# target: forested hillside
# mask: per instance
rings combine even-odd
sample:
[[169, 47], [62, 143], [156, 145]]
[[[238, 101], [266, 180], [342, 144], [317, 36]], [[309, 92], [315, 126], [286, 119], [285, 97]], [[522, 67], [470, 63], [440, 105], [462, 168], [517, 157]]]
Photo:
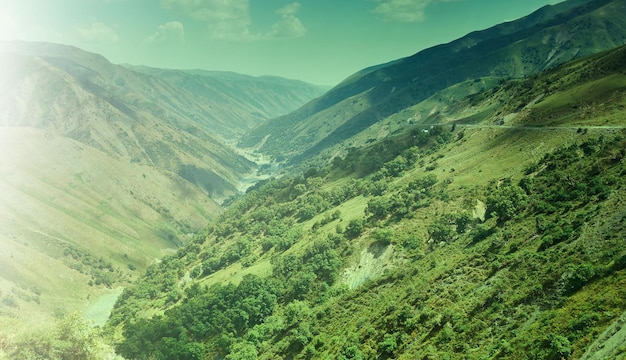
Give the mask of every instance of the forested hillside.
[[626, 44], [626, 0], [571, 0], [545, 7], [527, 17], [478, 32], [397, 61], [364, 69], [293, 113], [267, 121], [239, 141], [247, 149], [233, 148], [233, 140], [253, 125], [313, 96], [316, 87], [274, 78], [113, 65], [101, 56], [72, 47], [43, 43], [1, 43], [0, 106], [0, 359], [537, 359], [626, 359]]
[[[438, 105], [446, 105], [451, 95], [455, 98], [487, 89], [495, 85], [499, 79], [521, 78], [535, 74], [567, 61], [622, 45], [626, 36], [626, 0], [576, 1], [570, 0], [542, 8], [525, 17], [480, 31], [473, 32], [457, 40], [421, 51], [412, 56], [362, 70], [345, 80], [327, 93], [290, 114], [264, 122], [241, 139], [240, 145], [244, 147], [258, 146], [260, 152], [272, 156], [277, 160], [298, 163], [323, 153], [330, 158], [339, 149], [362, 144], [353, 140], [394, 114], [404, 114], [404, 122], [424, 122], [425, 118], [409, 111], [411, 107], [438, 94], [439, 100], [425, 112], [438, 111]], [[375, 140], [385, 137], [387, 132], [371, 132]], [[459, 92], [439, 93], [456, 85]], [[473, 81], [477, 82], [471, 87], [463, 84]]]
[[406, 125], [405, 131], [333, 159], [329, 165], [257, 184], [232, 204], [225, 213], [187, 245], [148, 268], [146, 275], [121, 295], [104, 332], [123, 357], [142, 359], [193, 359], [212, 358], [243, 359], [311, 358], [366, 359], [511, 358], [550, 359], [575, 358], [625, 358], [624, 334], [620, 327], [626, 307], [626, 219], [625, 215], [626, 135], [624, 115], [626, 104], [626, 47], [575, 61], [524, 80], [502, 82], [491, 90], [452, 102], [445, 110], [445, 117], [438, 126]]

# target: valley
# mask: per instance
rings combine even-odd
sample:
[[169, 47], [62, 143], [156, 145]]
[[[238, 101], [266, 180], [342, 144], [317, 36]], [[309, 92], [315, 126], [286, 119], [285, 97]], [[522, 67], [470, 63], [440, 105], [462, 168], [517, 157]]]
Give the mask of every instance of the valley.
[[[2, 239], [0, 296], [3, 300], [0, 311], [4, 328], [34, 328], [75, 311], [87, 312], [100, 299], [115, 293], [138, 277], [146, 267], [184, 244], [222, 211], [220, 203], [238, 192], [248, 173], [255, 174], [256, 164], [235, 152], [223, 139], [230, 133], [208, 131], [216, 116], [208, 117], [212, 102], [235, 110], [219, 109], [220, 120], [232, 125], [229, 131], [240, 132], [262, 119], [296, 107], [322, 90], [312, 85], [281, 79], [264, 79], [215, 73], [201, 75], [203, 87], [222, 87], [232, 81], [229, 97], [211, 99], [212, 94], [193, 94], [156, 76], [133, 72], [110, 63], [101, 56], [63, 45], [15, 42], [2, 44], [2, 94], [0, 108], [0, 198], [0, 235]], [[262, 105], [274, 98], [262, 92], [266, 88], [289, 95], [282, 103], [273, 102], [262, 108], [239, 105], [243, 101]], [[245, 120], [239, 128], [234, 119]], [[199, 117], [205, 122], [201, 127], [196, 121]], [[258, 114], [250, 118], [245, 112]], [[97, 323], [105, 321], [100, 314]]]
[[[622, 47], [585, 60], [586, 66], [571, 72], [569, 63], [528, 80], [508, 82], [473, 101], [476, 114], [498, 102], [503, 112], [494, 113], [478, 123], [464, 124], [468, 110], [459, 106], [457, 115], [450, 109], [447, 122], [416, 124], [408, 131], [349, 152], [321, 168], [310, 168], [258, 185], [231, 205], [223, 215], [188, 247], [166, 258], [133, 288], [125, 290], [107, 325], [110, 336], [119, 339], [116, 349], [126, 357], [179, 356], [193, 358], [195, 350], [211, 356], [274, 358], [400, 358], [475, 357], [514, 358], [521, 352], [532, 358], [624, 357], [623, 347], [611, 345], [621, 336], [603, 337], [608, 350], [589, 350], [590, 338], [619, 323], [624, 309], [622, 257], [624, 253], [623, 180], [625, 123], [618, 110], [626, 100], [624, 84], [592, 116], [583, 116], [586, 106], [547, 107], [557, 102], [530, 101], [521, 111], [506, 113], [506, 109], [517, 109], [519, 94], [533, 88], [526, 98], [535, 99], [549, 77], [570, 78], [552, 86], [551, 97], [565, 99], [570, 90], [580, 85], [577, 75], [598, 67], [606, 70], [584, 81], [598, 84], [617, 75], [625, 85], [622, 60], [626, 49]], [[533, 112], [552, 110], [552, 122], [538, 126]], [[159, 344], [163, 337], [171, 338], [176, 352]], [[603, 97], [601, 93], [586, 93], [590, 104]], [[149, 289], [159, 289], [162, 296], [150, 297]], [[141, 319], [125, 322], [139, 310]], [[499, 125], [502, 116], [513, 125]], [[183, 271], [192, 277], [181, 281]]]
[[626, 304], [626, 0], [569, 0], [396, 61], [363, 69], [331, 89], [288, 79], [199, 70], [175, 70], [111, 63], [102, 56], [65, 45], [19, 41], [0, 44], [0, 288], [0, 359], [327, 359], [626, 359], [623, 326]]

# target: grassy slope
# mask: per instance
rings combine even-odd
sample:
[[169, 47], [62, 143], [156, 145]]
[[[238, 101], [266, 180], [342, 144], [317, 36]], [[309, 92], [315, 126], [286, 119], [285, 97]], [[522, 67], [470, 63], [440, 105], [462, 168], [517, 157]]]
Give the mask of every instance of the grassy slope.
[[[217, 202], [237, 193], [240, 179], [254, 168], [254, 164], [236, 153], [216, 138], [232, 136], [253, 124], [235, 124], [233, 120], [261, 111], [271, 112], [295, 107], [314, 95], [314, 89], [306, 84], [278, 79], [261, 79], [256, 81], [249, 77], [226, 76], [220, 83], [234, 86], [228, 98], [208, 99], [210, 94], [197, 94], [153, 76], [134, 72], [112, 64], [101, 56], [72, 47], [55, 44], [22, 42], [1, 43], [0, 73], [0, 186], [1, 290], [0, 316], [9, 322], [0, 327], [12, 334], [17, 328], [34, 329], [75, 309], [89, 314], [100, 300], [119, 292], [118, 288], [153, 262], [188, 240], [187, 235], [205, 227], [208, 220], [223, 211]], [[216, 109], [211, 109], [211, 100], [220, 102], [220, 133], [216, 133]], [[267, 92], [270, 88], [290, 98], [278, 104]]]
[[184, 78], [191, 83], [194, 79], [213, 90], [220, 87], [229, 89], [222, 97], [144, 74], [113, 65], [102, 56], [64, 45], [26, 42], [2, 42], [0, 49], [0, 235], [0, 348], [5, 338], [24, 332], [36, 333], [55, 320], [77, 310], [102, 325], [120, 290], [155, 261], [189, 240], [189, 235], [201, 229], [223, 209], [217, 203], [238, 192], [239, 181], [256, 166], [235, 152], [221, 139], [234, 137], [264, 118], [291, 110], [323, 91], [305, 83], [281, 79], [212, 74], [189, 74]]
[[[599, 335], [625, 312], [624, 188], [624, 113], [626, 81], [624, 70], [626, 47], [566, 65], [527, 80], [505, 83], [491, 91], [447, 104], [443, 123], [454, 124], [424, 132], [418, 124], [411, 131], [334, 161], [332, 168], [267, 183], [236, 202], [222, 218], [186, 248], [169, 257], [121, 297], [108, 328], [121, 343], [120, 350], [130, 351], [128, 345], [140, 339], [139, 330], [178, 319], [185, 311], [221, 292], [216, 284], [241, 283], [246, 273], [268, 278], [278, 297], [270, 315], [243, 328], [236, 334], [191, 335], [198, 328], [183, 322], [175, 341], [196, 343], [210, 353], [231, 353], [231, 358], [253, 353], [262, 358], [474, 358], [541, 358], [580, 357], [596, 338], [610, 338], [603, 356], [624, 358], [624, 347], [612, 346], [623, 338], [618, 330]], [[487, 220], [470, 220], [467, 230], [459, 230], [459, 221], [480, 211], [487, 204]], [[406, 161], [398, 174], [392, 158], [400, 152]], [[434, 174], [438, 182], [433, 187], [414, 184]], [[138, 316], [166, 315], [147, 323], [135, 323]], [[417, 143], [418, 158], [402, 150]], [[144, 356], [155, 350], [145, 338]], [[518, 199], [503, 202], [510, 188]], [[353, 224], [361, 221], [362, 231], [352, 232]], [[489, 212], [511, 209], [494, 218]], [[131, 329], [122, 339], [122, 324]], [[291, 272], [284, 266], [294, 260]], [[603, 339], [593, 347], [603, 349]], [[572, 96], [583, 89], [586, 96]]]
[[[355, 75], [313, 102], [290, 114], [264, 123], [245, 136], [240, 143], [245, 146], [262, 145], [260, 151], [281, 160], [294, 158], [298, 161], [306, 160], [333, 146], [351, 141], [353, 137], [395, 113], [402, 111], [442, 90], [465, 81], [483, 77], [521, 78], [574, 58], [591, 54], [620, 45], [626, 28], [623, 21], [626, 6], [621, 1], [595, 1], [574, 9], [581, 2], [565, 2], [551, 8], [547, 7], [522, 19], [479, 32], [472, 33], [454, 42], [425, 50], [410, 57], [368, 70]], [[559, 11], [564, 11], [559, 16], [554, 15]]]
[[[38, 49], [51, 57], [46, 59], [7, 52], [3, 57], [1, 113], [0, 142], [2, 148], [0, 184], [3, 190], [0, 203], [2, 248], [2, 319], [9, 319], [2, 329], [11, 333], [24, 329], [35, 329], [51, 319], [75, 310], [84, 311], [102, 295], [123, 284], [166, 251], [183, 243], [187, 234], [206, 226], [206, 222], [221, 211], [219, 205], [207, 196], [208, 189], [201, 189], [206, 182], [193, 183], [176, 174], [181, 164], [208, 165], [231, 181], [237, 180], [232, 167], [242, 172], [251, 168], [249, 163], [201, 134], [185, 133], [145, 112], [126, 95], [127, 104], [88, 80], [90, 74], [99, 74], [101, 85], [129, 81], [128, 88], [139, 89], [146, 84], [126, 72], [118, 72], [104, 58], [72, 48], [51, 45], [51, 49]], [[233, 185], [219, 178], [214, 189], [218, 197], [222, 190], [235, 191]], [[219, 161], [233, 163], [227, 167]]]
[[[100, 295], [109, 291], [107, 285], [113, 288], [124, 285], [155, 260], [187, 240], [184, 235], [203, 228], [211, 217], [220, 210], [218, 205], [208, 199], [204, 193], [178, 176], [163, 174], [154, 168], [117, 159], [78, 142], [30, 128], [1, 128], [0, 135], [2, 154], [0, 158], [0, 233], [2, 248], [0, 255], [1, 298], [8, 302], [0, 305], [2, 319], [14, 318], [21, 328], [35, 328], [55, 317], [61, 316], [75, 310], [87, 312], [89, 304], [97, 301]], [[2, 327], [16, 330], [16, 326]]]

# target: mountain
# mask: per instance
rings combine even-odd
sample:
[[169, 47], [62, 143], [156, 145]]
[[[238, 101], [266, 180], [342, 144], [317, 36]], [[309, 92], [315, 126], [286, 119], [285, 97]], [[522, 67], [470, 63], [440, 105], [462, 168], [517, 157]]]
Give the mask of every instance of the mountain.
[[252, 169], [253, 164], [236, 154], [222, 143], [211, 130], [198, 124], [190, 114], [185, 113], [185, 107], [196, 108], [200, 101], [191, 94], [154, 77], [133, 72], [122, 67], [113, 65], [99, 55], [88, 53], [78, 49], [60, 45], [18, 42], [5, 44], [5, 61], [11, 63], [4, 67], [10, 74], [5, 75], [3, 104], [0, 120], [4, 126], [20, 127], [25, 126], [34, 127], [73, 139], [100, 150], [115, 157], [119, 157], [131, 162], [158, 167], [195, 182], [214, 198], [226, 197], [236, 192], [239, 176]]
[[[238, 154], [225, 143], [225, 138], [241, 132], [259, 119], [292, 109], [315, 96], [315, 87], [295, 81], [273, 78], [255, 78], [221, 73], [174, 75], [178, 72], [153, 69], [138, 72], [112, 64], [102, 56], [73, 47], [50, 43], [6, 42], [0, 45], [0, 232], [0, 293], [7, 306], [0, 313], [0, 319], [26, 326], [79, 309], [85, 312], [98, 312], [93, 307], [103, 297], [109, 297], [153, 262], [180, 246], [222, 211], [219, 202], [239, 192], [242, 181], [257, 165]], [[213, 93], [192, 88], [193, 77], [207, 88], [212, 87]], [[228, 96], [213, 96], [220, 86], [228, 90]], [[288, 98], [279, 103], [271, 95], [283, 94]], [[158, 72], [162, 75], [152, 75], [144, 72]]]
[[[626, 45], [572, 61], [525, 78], [503, 81], [491, 88], [453, 101], [425, 123], [406, 124], [403, 131], [336, 157], [330, 164], [259, 183], [186, 246], [147, 269], [146, 275], [121, 294], [103, 333], [115, 343], [116, 352], [128, 358], [323, 359], [438, 359], [492, 358], [497, 359], [623, 359], [626, 336], [622, 326], [626, 315], [626, 249], [624, 245], [626, 180]], [[440, 126], [428, 123], [441, 117]]]
[[[4, 224], [0, 224], [0, 330], [0, 358], [114, 358], [114, 353], [132, 359], [237, 359], [362, 358], [624, 359], [626, 311], [625, 185], [626, 129], [626, 46], [600, 51], [611, 42], [620, 43], [623, 1], [571, 1], [541, 10], [530, 17], [465, 37], [479, 42], [455, 42], [430, 50], [435, 59], [422, 55], [366, 69], [294, 113], [260, 126], [280, 125], [295, 138], [308, 134], [316, 143], [306, 148], [297, 141], [285, 143], [285, 158], [293, 161], [319, 155], [318, 167], [306, 166], [257, 183], [239, 196], [230, 198], [224, 211], [211, 220], [209, 193], [226, 195], [234, 179], [255, 166], [235, 154], [198, 122], [177, 112], [177, 104], [155, 101], [172, 88], [171, 99], [193, 96], [173, 80], [116, 66], [106, 77], [108, 62], [73, 48], [56, 51], [71, 54], [71, 61], [23, 52], [0, 59], [21, 63], [18, 72], [1, 71], [2, 93], [13, 97], [2, 104], [4, 123], [18, 119], [23, 126], [3, 127], [0, 172]], [[119, 113], [137, 127], [146, 122], [159, 127], [161, 147], [153, 157], [154, 143], [116, 141], [112, 131], [77, 131], [73, 121], [60, 121], [59, 109], [76, 109], [75, 100], [95, 114]], [[544, 44], [554, 41], [581, 49], [561, 53], [575, 60], [553, 62]], [[194, 162], [205, 151], [233, 158], [233, 167], [228, 161]], [[249, 142], [268, 152], [276, 141], [270, 133]], [[102, 328], [91, 328], [72, 309], [83, 309], [88, 319], [109, 320]], [[34, 101], [27, 95], [54, 85], [55, 95]], [[287, 119], [295, 119], [306, 111], [312, 111], [294, 131]], [[25, 324], [43, 327], [39, 332], [17, 332]], [[513, 61], [538, 68], [532, 70], [504, 66]], [[449, 74], [436, 73], [437, 62], [450, 66]], [[112, 120], [99, 118], [96, 129], [107, 129]], [[209, 225], [199, 232], [190, 217]], [[568, 37], [575, 24], [578, 33], [596, 35]], [[125, 86], [111, 84], [118, 74]], [[594, 50], [581, 43], [604, 44]], [[45, 327], [52, 316], [60, 319]]]
[[[526, 17], [469, 34], [455, 41], [424, 50], [410, 57], [365, 69], [350, 77], [324, 95], [290, 114], [263, 123], [242, 138], [239, 144], [244, 147], [260, 147], [259, 151], [272, 156], [279, 160], [292, 159], [296, 162], [321, 153], [337, 144], [343, 144], [344, 148], [360, 144], [351, 144], [349, 139], [388, 117], [424, 100], [449, 87], [469, 81], [475, 81], [482, 86], [468, 87], [465, 91], [476, 92], [494, 85], [502, 78], [519, 78], [539, 72], [571, 59], [591, 54], [623, 44], [626, 39], [626, 4], [625, 0], [575, 1], [570, 0], [553, 6], [547, 6]], [[407, 110], [405, 120], [419, 119], [419, 115]], [[329, 149], [325, 156], [331, 158], [334, 153]]]
[[0, 292], [9, 307], [0, 312], [0, 325], [6, 318], [16, 322], [8, 328], [36, 327], [55, 316], [62, 316], [74, 310], [80, 310], [86, 313], [99, 298], [128, 282], [154, 261], [187, 241], [189, 234], [202, 229], [209, 220], [221, 212], [221, 208], [200, 189], [177, 175], [167, 173], [155, 167], [133, 163], [117, 158], [72, 139], [30, 127], [2, 127], [0, 131], [0, 215], [0, 241], [2, 248], [0, 255]]
[[[304, 82], [269, 76], [254, 77], [235, 73], [197, 70], [174, 70], [124, 65], [134, 71], [149, 74], [164, 80], [177, 87], [185, 89], [196, 97], [200, 98], [204, 104], [208, 104], [210, 110], [197, 114], [190, 115], [190, 117], [205, 127], [214, 129], [220, 136], [228, 140], [234, 140], [265, 120], [287, 114], [301, 106], [312, 99], [322, 95], [328, 88], [309, 84]], [[200, 104], [193, 104], [189, 109], [200, 109]]]

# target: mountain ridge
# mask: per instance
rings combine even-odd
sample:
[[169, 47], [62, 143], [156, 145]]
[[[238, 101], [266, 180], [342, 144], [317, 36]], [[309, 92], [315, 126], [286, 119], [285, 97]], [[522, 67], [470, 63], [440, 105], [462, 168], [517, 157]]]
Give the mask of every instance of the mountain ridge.
[[[153, 75], [211, 101], [211, 106], [217, 114], [228, 113], [230, 109], [224, 108], [223, 104], [232, 107], [234, 103], [240, 111], [236, 113], [243, 121], [235, 121], [228, 119], [215, 123], [220, 119], [212, 118], [213, 123], [205, 123], [205, 127], [218, 125], [226, 130], [217, 129], [226, 140], [230, 141], [267, 119], [279, 116], [289, 112], [312, 99], [323, 94], [325, 87], [310, 84], [297, 80], [293, 80], [272, 76], [260, 76], [256, 77], [229, 72], [221, 72], [202, 70], [185, 70], [159, 69], [142, 66], [125, 66], [130, 69], [142, 73]], [[244, 92], [245, 88], [251, 89], [259, 88], [259, 94]]]
[[[618, 331], [626, 315], [626, 45], [597, 53], [598, 49], [618, 41], [625, 1], [595, 1], [603, 20], [581, 1], [568, 1], [571, 19], [509, 49], [514, 65], [508, 71], [526, 71], [521, 65], [549, 67], [521, 78], [509, 79], [499, 72], [467, 75], [460, 83], [453, 75], [419, 92], [402, 60], [373, 67], [349, 80], [374, 86], [317, 112], [329, 97], [311, 101], [296, 113], [315, 112], [293, 133], [315, 140], [319, 146], [303, 150], [296, 141], [282, 145], [286, 161], [298, 161], [312, 154], [322, 159], [257, 183], [241, 195], [230, 198], [223, 213], [216, 202], [218, 197], [236, 193], [234, 186], [243, 173], [255, 169], [192, 116], [210, 110], [176, 83], [197, 75], [173, 70], [170, 79], [109, 66], [100, 57], [92, 70], [81, 56], [90, 57], [73, 48], [76, 59], [18, 55], [0, 61], [18, 61], [25, 66], [14, 74], [0, 69], [0, 95], [18, 89], [8, 101], [0, 98], [0, 358], [44, 358], [97, 352], [100, 357], [115, 357], [104, 342], [129, 359], [473, 358], [515, 359], [624, 358], [624, 331]], [[90, 330], [71, 310], [118, 298], [105, 327]], [[572, 28], [587, 34], [599, 24], [616, 26], [584, 38], [593, 54], [558, 64], [550, 62], [561, 49], [568, 57], [581, 55], [576, 42], [568, 43]], [[51, 329], [9, 336], [4, 330], [59, 319]], [[545, 8], [524, 26], [542, 22], [555, 8]], [[28, 323], [15, 316], [19, 310], [28, 313]], [[579, 18], [576, 12], [590, 11], [594, 16]], [[563, 47], [542, 48], [543, 41]]]
[[[222, 212], [221, 201], [240, 192], [240, 183], [257, 165], [235, 152], [222, 138], [242, 131], [233, 119], [254, 109], [282, 111], [313, 95], [315, 87], [280, 79], [282, 89], [295, 95], [279, 107], [264, 102], [264, 96], [256, 97], [256, 103], [246, 103], [253, 95], [234, 102], [223, 97], [219, 100], [233, 111], [220, 110], [224, 126], [233, 123], [231, 128], [219, 133], [217, 124], [203, 118], [203, 114], [217, 112], [206, 98], [156, 76], [135, 72], [113, 64], [102, 56], [67, 45], [31, 42], [3, 42], [0, 46], [0, 186], [3, 191], [0, 197], [0, 243], [0, 296], [7, 305], [0, 310], [1, 327], [32, 328], [75, 310], [85, 311], [102, 297], [111, 296], [152, 263], [185, 243], [210, 220]], [[231, 92], [262, 93], [274, 83], [272, 78], [255, 83], [255, 79], [241, 76], [249, 82], [233, 86]], [[225, 78], [220, 83], [227, 86], [229, 79]], [[33, 266], [34, 258], [41, 266]], [[13, 322], [22, 319], [22, 326]]]
[[154, 266], [135, 287], [124, 290], [107, 326], [119, 353], [129, 358], [142, 357], [308, 358], [362, 359], [367, 358], [477, 358], [518, 359], [520, 354], [532, 359], [623, 357], [623, 333], [617, 331], [626, 312], [624, 228], [626, 122], [623, 117], [626, 96], [626, 45], [569, 62], [524, 79], [504, 81], [492, 88], [460, 99], [446, 110], [445, 124], [413, 124], [396, 133], [337, 157], [326, 166], [289, 174], [254, 186], [188, 246]]
[[[532, 73], [566, 60], [622, 44], [626, 38], [626, 26], [623, 20], [626, 9], [624, 1], [571, 1], [545, 7], [522, 19], [495, 26], [489, 29], [471, 33], [458, 40], [421, 51], [415, 55], [386, 64], [376, 66], [370, 71], [362, 71], [344, 81], [321, 98], [310, 103], [293, 113], [264, 123], [242, 138], [240, 146], [254, 146], [263, 141], [260, 152], [279, 157], [301, 161], [343, 141], [390, 115], [431, 95], [437, 91], [463, 81], [487, 76], [506, 77], [518, 77]], [[305, 144], [304, 139], [310, 139], [315, 128], [324, 129], [324, 133], [317, 133], [312, 145]], [[578, 42], [585, 44], [586, 39], [597, 39], [577, 50]], [[334, 125], [324, 126], [325, 118], [333, 118]], [[605, 34], [597, 37], [596, 31]], [[604, 43], [593, 44], [598, 39]], [[527, 40], [517, 42], [520, 37]]]

